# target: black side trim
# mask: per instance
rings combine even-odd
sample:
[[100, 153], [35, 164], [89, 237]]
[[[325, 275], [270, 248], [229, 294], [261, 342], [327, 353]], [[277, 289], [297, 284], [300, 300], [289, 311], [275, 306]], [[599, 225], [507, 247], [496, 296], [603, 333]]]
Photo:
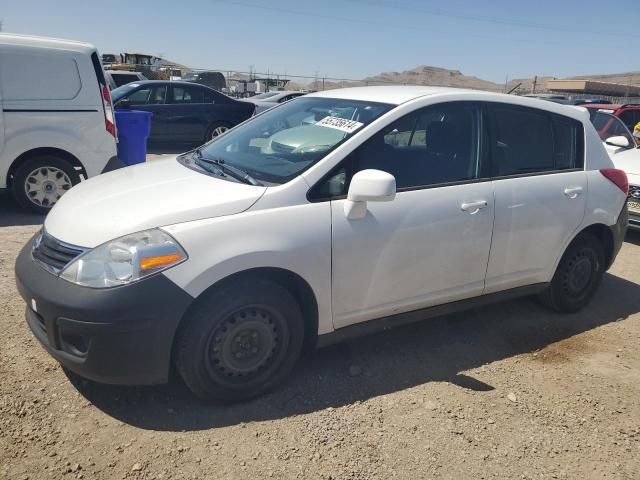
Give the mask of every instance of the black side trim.
[[49, 113], [60, 113], [67, 112], [71, 113], [86, 112], [98, 112], [98, 109], [14, 109], [8, 108], [10, 109], [3, 109], [3, 112], [8, 113], [24, 112]]
[[547, 289], [548, 283], [540, 283], [475, 297], [450, 303], [367, 321], [341, 328], [332, 332], [318, 337], [317, 346], [321, 348], [353, 338], [371, 334], [435, 317], [458, 312], [516, 298], [538, 294]]

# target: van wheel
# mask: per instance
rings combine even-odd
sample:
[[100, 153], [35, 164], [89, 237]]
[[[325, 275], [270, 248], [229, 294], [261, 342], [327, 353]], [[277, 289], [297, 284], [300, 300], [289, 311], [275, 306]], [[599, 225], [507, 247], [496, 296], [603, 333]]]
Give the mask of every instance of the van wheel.
[[542, 293], [540, 298], [543, 304], [554, 310], [564, 313], [573, 313], [585, 307], [592, 298], [601, 282], [605, 268], [605, 257], [604, 250], [599, 240], [590, 233], [582, 233], [572, 242], [565, 252], [559, 264], [552, 280], [546, 291]]
[[65, 192], [81, 181], [79, 174], [69, 162], [53, 155], [40, 155], [31, 158], [19, 165], [14, 174], [11, 187], [13, 196], [19, 205], [39, 214], [47, 214]]
[[207, 142], [216, 138], [227, 132], [231, 127], [224, 123], [215, 123], [210, 126], [207, 130], [204, 141]]
[[207, 293], [186, 316], [185, 323], [177, 337], [175, 349], [175, 364], [182, 378], [191, 391], [200, 398], [234, 402], [247, 400], [263, 394], [281, 383], [292, 370], [301, 352], [304, 335], [303, 317], [300, 307], [290, 292], [281, 286], [268, 280], [255, 279], [251, 281], [239, 281]]

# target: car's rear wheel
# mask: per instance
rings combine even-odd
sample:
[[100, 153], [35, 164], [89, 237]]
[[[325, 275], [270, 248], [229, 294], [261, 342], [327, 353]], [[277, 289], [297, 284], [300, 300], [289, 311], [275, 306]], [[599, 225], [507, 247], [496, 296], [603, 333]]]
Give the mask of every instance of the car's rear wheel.
[[263, 394], [282, 382], [292, 370], [301, 352], [304, 334], [303, 319], [300, 307], [290, 292], [278, 284], [262, 279], [255, 279], [250, 282], [236, 282], [205, 294], [189, 313], [177, 337], [175, 349], [175, 361], [177, 369], [187, 386], [200, 398], [227, 401], [244, 401]]
[[29, 159], [21, 164], [15, 171], [12, 181], [12, 194], [19, 205], [40, 214], [46, 214], [71, 187], [80, 182], [80, 176], [73, 166], [67, 161], [54, 155], [40, 155]]
[[225, 133], [231, 128], [229, 124], [223, 123], [215, 123], [208, 128], [205, 138], [205, 142], [209, 141], [218, 137]]
[[570, 244], [561, 259], [550, 285], [540, 297], [542, 302], [547, 306], [559, 312], [568, 313], [576, 312], [586, 306], [592, 298], [601, 282], [605, 269], [605, 256], [603, 247], [597, 237], [588, 233], [582, 233]]

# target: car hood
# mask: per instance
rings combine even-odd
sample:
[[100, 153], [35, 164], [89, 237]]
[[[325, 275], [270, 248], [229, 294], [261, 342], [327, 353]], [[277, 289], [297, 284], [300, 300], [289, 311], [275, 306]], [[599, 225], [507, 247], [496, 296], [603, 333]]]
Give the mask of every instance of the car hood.
[[616, 168], [623, 170], [629, 175], [631, 174], [636, 175], [640, 175], [640, 148], [634, 148], [613, 153], [609, 151], [611, 160]]
[[54, 237], [69, 244], [91, 248], [123, 235], [147, 229], [195, 220], [235, 214], [250, 208], [266, 191], [266, 187], [248, 185], [210, 176], [185, 167], [173, 157], [128, 167], [94, 177], [75, 186], [60, 199], [45, 220], [45, 229]]

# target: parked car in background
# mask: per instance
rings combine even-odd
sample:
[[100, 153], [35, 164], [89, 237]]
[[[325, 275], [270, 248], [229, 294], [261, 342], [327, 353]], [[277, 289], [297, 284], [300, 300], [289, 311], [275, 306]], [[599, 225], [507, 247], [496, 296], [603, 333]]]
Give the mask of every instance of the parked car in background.
[[200, 84], [219, 91], [226, 87], [226, 80], [224, 76], [221, 72], [211, 71], [206, 71], [198, 72], [192, 71], [182, 75], [182, 80]]
[[74, 188], [47, 216], [43, 230], [24, 247], [16, 260], [16, 286], [26, 302], [26, 322], [39, 342], [65, 367], [92, 380], [118, 384], [154, 384], [166, 382], [173, 367], [198, 397], [239, 402], [262, 394], [283, 382], [304, 350], [446, 313], [519, 296], [538, 295], [546, 306], [563, 313], [577, 312], [589, 303], [620, 249], [627, 226], [627, 178], [613, 165], [583, 110], [514, 96], [439, 87], [355, 87], [311, 94], [260, 114], [207, 145], [179, 156], [117, 171]]
[[596, 98], [592, 99], [586, 99], [582, 98], [584, 99], [575, 99], [571, 100], [571, 104], [576, 106], [592, 104], [607, 105], [611, 104], [613, 102], [608, 101], [608, 100]]
[[113, 102], [116, 108], [128, 108], [152, 112], [150, 141], [164, 141], [196, 143], [201, 144], [224, 133], [231, 128], [254, 115], [255, 106], [235, 100], [206, 86], [180, 81], [142, 81], [125, 85], [112, 91]]
[[138, 72], [119, 70], [106, 70], [105, 75], [110, 89], [114, 89], [123, 85], [137, 81], [143, 81], [147, 79], [142, 73]]
[[19, 205], [39, 213], [47, 213], [66, 191], [81, 180], [121, 166], [116, 154], [116, 130], [110, 93], [98, 53], [93, 45], [80, 42], [14, 34], [0, 34], [0, 189], [8, 188]]
[[640, 148], [636, 144], [631, 132], [618, 117], [598, 110], [591, 116], [591, 120], [604, 143], [607, 151], [616, 168], [626, 172], [629, 184], [629, 195], [627, 204], [629, 213], [629, 226], [635, 229], [640, 229]]
[[604, 104], [587, 104], [581, 105], [587, 108], [592, 116], [598, 111], [610, 114], [621, 119], [622, 121], [629, 130], [633, 131], [634, 126], [640, 121], [640, 104]]
[[256, 95], [242, 100], [243, 101], [252, 103], [256, 105], [256, 113], [258, 113], [295, 98], [305, 95], [308, 92], [294, 91], [272, 91]]

